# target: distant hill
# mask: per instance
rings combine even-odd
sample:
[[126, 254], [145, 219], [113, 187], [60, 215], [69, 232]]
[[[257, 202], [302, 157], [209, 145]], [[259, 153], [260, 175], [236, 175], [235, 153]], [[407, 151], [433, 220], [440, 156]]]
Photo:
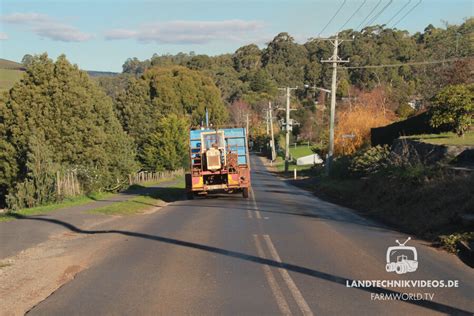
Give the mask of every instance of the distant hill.
[[111, 77], [119, 75], [120, 74], [115, 72], [97, 71], [85, 71], [90, 75], [88, 76], [95, 77]]
[[24, 66], [20, 63], [0, 58], [0, 69], [7, 69], [20, 70], [24, 71], [25, 70]]
[[[0, 92], [6, 91], [12, 88], [14, 84], [20, 80], [25, 70], [26, 70], [22, 64], [17, 62], [5, 59], [0, 58]], [[97, 78], [100, 77], [111, 77], [116, 76], [120, 73], [111, 72], [99, 71], [86, 71], [89, 76]]]

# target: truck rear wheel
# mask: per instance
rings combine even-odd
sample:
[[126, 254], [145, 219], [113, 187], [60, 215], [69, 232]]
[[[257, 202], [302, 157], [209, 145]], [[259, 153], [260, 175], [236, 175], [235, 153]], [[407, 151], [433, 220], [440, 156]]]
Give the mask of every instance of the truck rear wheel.
[[242, 192], [243, 198], [248, 198], [249, 196], [249, 188], [243, 188]]

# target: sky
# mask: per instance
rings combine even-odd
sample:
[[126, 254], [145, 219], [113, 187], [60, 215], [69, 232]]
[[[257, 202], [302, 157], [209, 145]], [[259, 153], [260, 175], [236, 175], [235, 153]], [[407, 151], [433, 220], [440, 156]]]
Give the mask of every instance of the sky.
[[446, 23], [457, 24], [474, 15], [474, 0], [312, 0], [261, 0], [257, 1], [239, 0], [192, 1], [112, 0], [0, 0], [0, 57], [19, 62], [25, 54], [39, 54], [45, 52], [53, 59], [64, 53], [71, 62], [86, 70], [121, 72], [123, 63], [127, 58], [136, 57], [142, 60], [150, 58], [154, 54], [175, 54], [179, 52], [214, 55], [233, 52], [243, 45], [255, 43], [262, 47], [280, 32], [288, 32], [297, 42], [304, 43], [308, 38], [332, 36], [343, 27], [359, 30], [367, 24], [384, 24], [414, 33], [423, 30], [429, 23], [442, 28]]

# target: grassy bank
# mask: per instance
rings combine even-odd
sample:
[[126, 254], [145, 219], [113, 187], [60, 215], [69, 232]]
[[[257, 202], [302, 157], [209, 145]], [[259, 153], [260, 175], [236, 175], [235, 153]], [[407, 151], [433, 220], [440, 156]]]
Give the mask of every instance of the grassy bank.
[[[94, 194], [90, 194], [85, 196], [81, 196], [65, 200], [61, 202], [38, 206], [37, 207], [21, 209], [15, 212], [15, 214], [25, 216], [38, 215], [47, 213], [64, 208], [82, 205], [102, 199], [110, 197], [114, 193], [96, 193]], [[3, 213], [5, 214], [0, 214], [0, 222], [9, 221], [16, 218], [7, 213]]]
[[450, 133], [432, 134], [427, 134], [411, 136], [405, 137], [414, 140], [419, 140], [427, 143], [439, 145], [465, 146], [474, 146], [474, 131], [468, 131], [464, 136], [460, 137], [456, 134], [451, 132]]
[[325, 177], [322, 168], [305, 170], [306, 178], [291, 181], [296, 185], [311, 191], [321, 198], [356, 210], [363, 215], [377, 220], [396, 229], [429, 241], [440, 242], [447, 250], [455, 251], [454, 243], [463, 240], [473, 240], [474, 226], [466, 218], [474, 215], [474, 174], [456, 174], [451, 171], [435, 167], [418, 167], [388, 170], [366, 177], [359, 178], [351, 177]]
[[92, 213], [96, 213], [108, 215], [131, 215], [141, 213], [151, 209], [165, 205], [166, 203], [182, 199], [184, 196], [184, 189], [185, 185], [184, 178], [180, 177], [175, 185], [167, 187], [150, 187], [153, 183], [148, 183], [145, 185], [133, 185], [127, 192], [139, 195], [135, 197], [125, 201], [115, 203], [89, 211]]

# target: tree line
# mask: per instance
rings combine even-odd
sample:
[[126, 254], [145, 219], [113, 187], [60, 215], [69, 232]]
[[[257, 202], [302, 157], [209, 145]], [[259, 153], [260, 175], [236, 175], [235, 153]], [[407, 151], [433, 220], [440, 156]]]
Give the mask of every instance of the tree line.
[[[57, 172], [72, 173], [76, 176], [84, 192], [119, 189], [125, 185], [128, 174], [132, 172], [170, 170], [186, 166], [188, 128], [201, 124], [207, 107], [211, 121], [216, 127], [233, 122], [242, 125], [244, 114], [250, 113], [251, 132], [255, 137], [264, 134], [264, 111], [270, 99], [283, 104], [277, 88], [285, 86], [303, 86], [308, 84], [326, 88], [330, 86], [330, 66], [319, 61], [333, 54], [329, 42], [312, 39], [300, 45], [287, 33], [280, 33], [262, 49], [253, 44], [243, 46], [231, 54], [212, 56], [181, 53], [174, 55], [154, 55], [144, 62], [132, 57], [124, 62], [122, 74], [114, 77], [91, 78], [62, 55], [55, 62], [46, 55], [24, 57], [25, 75], [12, 89], [0, 97], [0, 205], [8, 204], [10, 208], [20, 208], [58, 200], [54, 187]], [[361, 31], [347, 30], [340, 33], [340, 37], [354, 39], [341, 45], [340, 56], [351, 59], [351, 66], [402, 63], [425, 60], [461, 59], [455, 63], [375, 69], [342, 69], [339, 73], [337, 96], [343, 100], [340, 110], [349, 109], [355, 114], [340, 116], [354, 122], [356, 116], [363, 118], [381, 107], [384, 115], [376, 117], [378, 124], [397, 117], [409, 115], [411, 110], [406, 108], [407, 101], [416, 97], [428, 103], [442, 86], [469, 82], [472, 62], [473, 48], [468, 40], [474, 29], [474, 19], [470, 18], [460, 25], [448, 25], [444, 28], [427, 27], [424, 32], [411, 35], [405, 31], [377, 26], [367, 27]], [[294, 138], [305, 138], [324, 146], [327, 136], [327, 114], [324, 94], [317, 95], [314, 91], [299, 89], [291, 99], [297, 110], [291, 114], [300, 124], [293, 130]], [[365, 105], [374, 103], [368, 110]]]
[[[338, 56], [351, 62], [342, 66], [357, 67], [376, 65], [409, 64], [397, 67], [363, 68], [340, 68], [338, 72], [337, 94], [339, 101], [340, 119], [355, 117], [350, 112], [355, 108], [362, 109], [360, 118], [371, 114], [365, 108], [366, 101], [377, 104], [375, 110], [385, 113], [379, 124], [405, 118], [414, 114], [421, 108], [425, 109], [431, 106], [437, 93], [445, 86], [473, 82], [470, 73], [474, 63], [474, 49], [471, 40], [474, 29], [474, 18], [469, 18], [459, 25], [446, 24], [442, 27], [427, 26], [424, 31], [411, 34], [404, 30], [387, 28], [383, 25], [368, 26], [360, 31], [349, 29], [339, 33], [339, 38], [351, 40], [341, 43]], [[280, 33], [262, 48], [252, 44], [240, 47], [233, 53], [214, 56], [198, 55], [193, 52], [163, 55], [154, 54], [150, 59], [141, 61], [136, 58], [130, 58], [123, 64], [123, 73], [119, 78], [105, 79], [100, 84], [110, 87], [110, 82], [123, 80], [125, 76], [139, 76], [149, 67], [177, 65], [204, 72], [213, 79], [232, 115], [230, 120], [241, 125], [243, 111], [250, 113], [252, 134], [261, 135], [264, 131], [265, 112], [269, 99], [281, 107], [285, 101], [277, 87], [300, 87], [292, 98], [292, 106], [299, 109], [291, 114], [299, 124], [293, 130], [293, 140], [308, 140], [324, 148], [327, 137], [327, 96], [323, 93], [303, 88], [305, 84], [329, 89], [331, 85], [331, 64], [321, 63], [321, 59], [328, 59], [332, 54], [332, 44], [314, 37], [299, 45], [289, 33]], [[422, 65], [408, 65], [417, 62], [449, 60], [449, 61]], [[283, 113], [276, 113], [281, 120]]]
[[212, 120], [218, 124], [227, 121], [227, 110], [212, 79], [200, 72], [179, 66], [163, 67], [150, 69], [140, 77], [127, 79], [123, 90], [113, 98], [83, 71], [68, 62], [65, 56], [60, 56], [55, 62], [43, 54], [29, 58], [24, 78], [0, 98], [0, 204], [16, 209], [57, 201], [61, 198], [55, 190], [58, 173], [73, 173], [80, 183], [82, 192], [115, 191], [127, 185], [128, 174], [140, 171], [176, 170], [185, 166], [187, 159], [187, 139], [190, 125], [198, 125], [207, 107]]

